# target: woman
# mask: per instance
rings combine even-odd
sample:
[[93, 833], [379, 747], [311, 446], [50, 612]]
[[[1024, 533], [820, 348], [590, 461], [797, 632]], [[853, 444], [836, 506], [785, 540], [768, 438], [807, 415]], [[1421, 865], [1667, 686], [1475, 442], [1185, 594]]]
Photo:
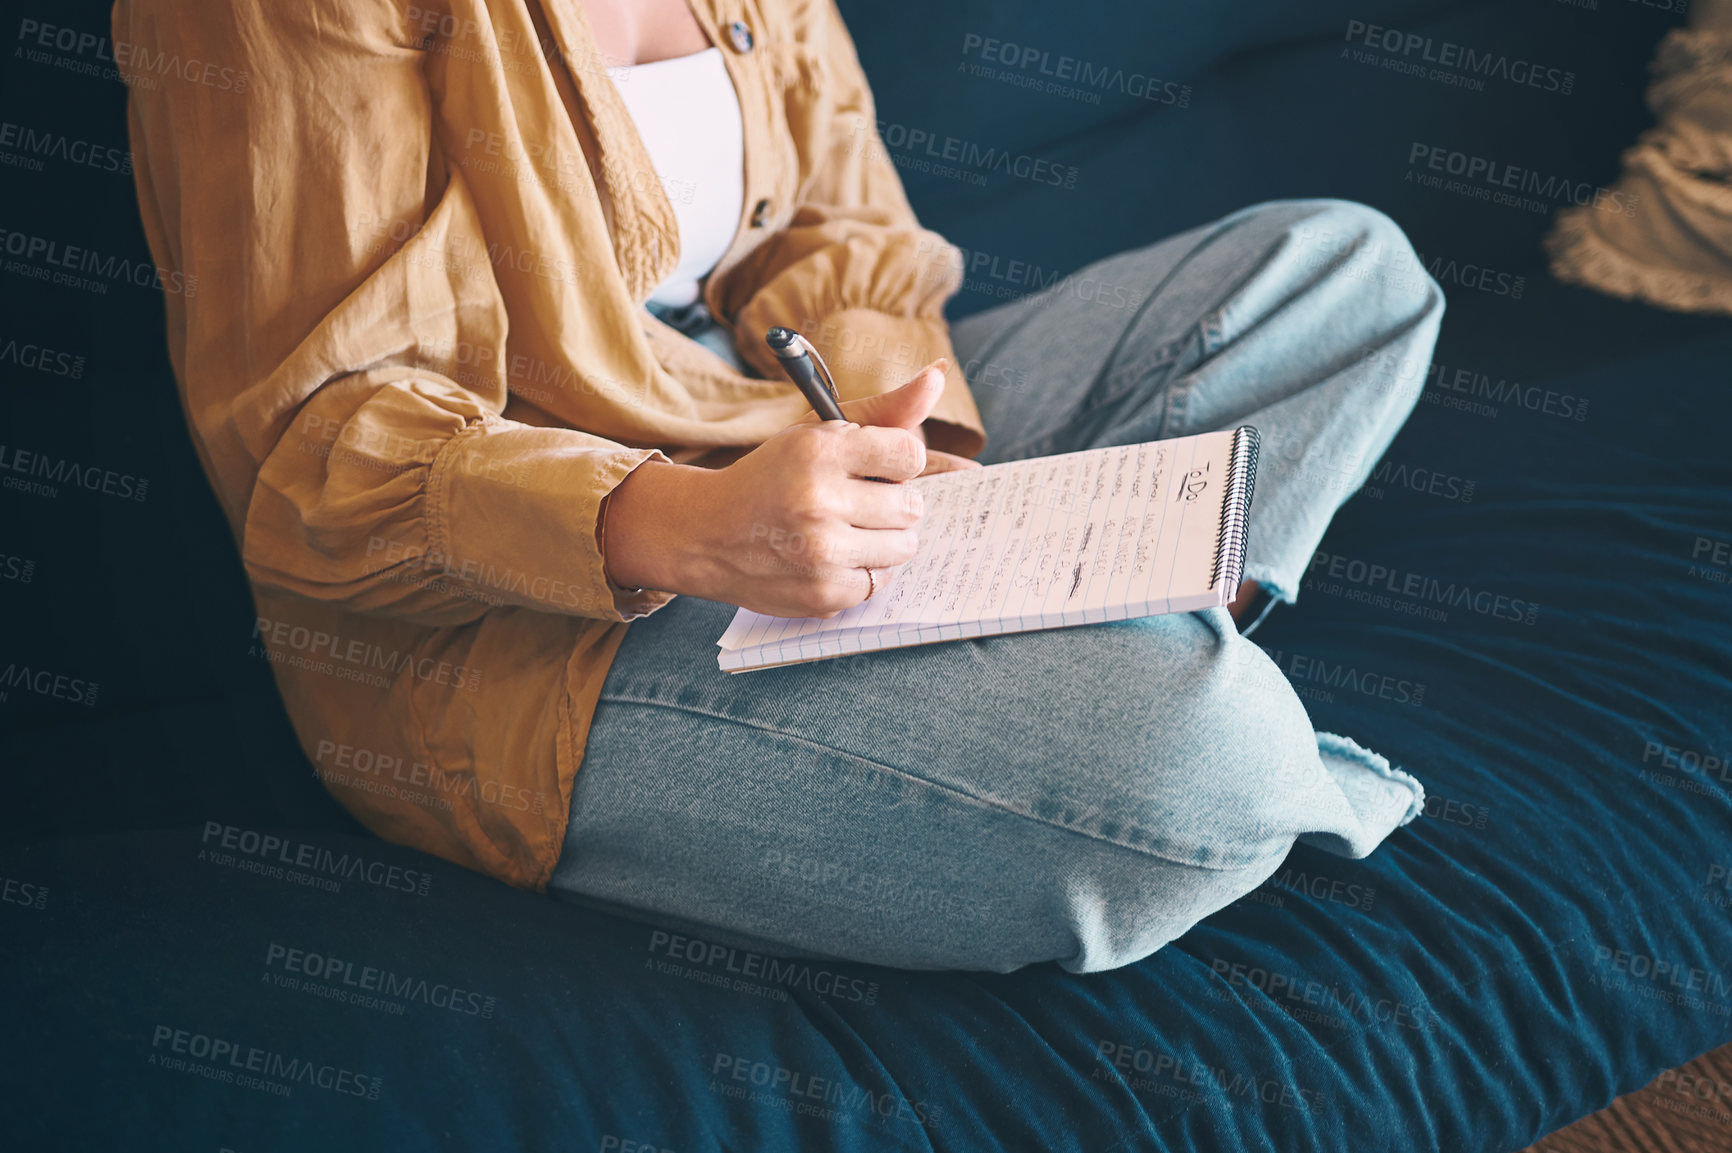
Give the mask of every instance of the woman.
[[[863, 481], [1254, 423], [1265, 435], [1246, 585], [1235, 608], [1253, 626], [1252, 593], [1288, 603], [1334, 509], [1365, 477], [1412, 407], [1443, 303], [1396, 227], [1371, 209], [1332, 200], [1268, 203], [1086, 270], [1142, 295], [1137, 308], [1106, 310], [1056, 289], [947, 326], [940, 310], [960, 279], [956, 250], [918, 225], [876, 132], [867, 85], [831, 0], [651, 0], [310, 0], [116, 0], [113, 34], [134, 63], [172, 56], [218, 66], [132, 80], [130, 118], [141, 210], [154, 256], [198, 289], [167, 300], [170, 350], [202, 462], [232, 521], [256, 598], [253, 652], [269, 661], [304, 748], [332, 792], [375, 832], [506, 880], [765, 950], [908, 966], [1007, 970], [1045, 959], [1082, 972], [1135, 961], [1267, 878], [1297, 838], [1359, 857], [1421, 809], [1418, 782], [1345, 738], [1315, 733], [1291, 688], [1224, 610], [956, 642], [730, 676], [717, 671], [714, 644], [737, 606], [783, 615], [830, 615], [872, 594], [877, 572], [912, 555], [921, 514], [908, 486]], [[850, 421], [821, 427], [761, 342], [773, 323], [796, 326], [828, 354]], [[964, 369], [1017, 385], [969, 389]], [[783, 529], [819, 547], [779, 552]]]

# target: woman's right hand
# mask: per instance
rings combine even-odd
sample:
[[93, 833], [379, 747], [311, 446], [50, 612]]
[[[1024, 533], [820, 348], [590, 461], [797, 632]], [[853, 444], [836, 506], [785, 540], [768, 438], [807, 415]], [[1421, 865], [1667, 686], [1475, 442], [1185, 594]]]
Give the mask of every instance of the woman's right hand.
[[783, 617], [831, 617], [864, 601], [874, 582], [881, 590], [888, 570], [913, 558], [924, 508], [921, 492], [903, 482], [931, 472], [980, 466], [971, 460], [928, 450], [917, 430], [943, 391], [943, 367], [933, 365], [896, 390], [841, 405], [849, 421], [819, 422], [815, 414], [782, 430], [724, 469], [707, 469], [652, 461], [638, 467], [612, 493], [606, 513], [607, 568], [616, 583], [697, 596]]

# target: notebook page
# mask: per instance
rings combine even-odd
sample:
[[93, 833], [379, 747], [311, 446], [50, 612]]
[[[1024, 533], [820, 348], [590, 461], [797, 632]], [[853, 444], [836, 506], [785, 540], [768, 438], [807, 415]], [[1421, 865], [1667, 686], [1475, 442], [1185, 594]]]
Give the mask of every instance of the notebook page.
[[[720, 642], [724, 648], [788, 645], [810, 638], [852, 631], [875, 637], [891, 633], [915, 636], [914, 642], [943, 639], [942, 624], [963, 619], [964, 606], [959, 598], [985, 565], [1007, 562], [1013, 569], [1000, 572], [996, 588], [1002, 600], [1014, 584], [1039, 579], [1037, 549], [1041, 542], [1028, 540], [1029, 531], [1040, 531], [1056, 510], [1039, 504], [1041, 493], [1052, 493], [1079, 466], [1061, 457], [1050, 457], [936, 475], [907, 482], [920, 487], [926, 500], [917, 555], [904, 565], [876, 573], [881, 586], [878, 595], [831, 619], [765, 617], [741, 611]], [[830, 648], [803, 644], [793, 650], [805, 655], [826, 655]], [[1030, 565], [1033, 573], [1017, 574], [1013, 566], [1020, 562]], [[1046, 535], [1057, 537], [1059, 529], [1053, 528]]]
[[1018, 498], [1027, 461], [1007, 465], [939, 474], [906, 482], [921, 489], [925, 500], [918, 552], [909, 562], [888, 570], [873, 570], [880, 590], [875, 596], [833, 618], [780, 618], [740, 610], [718, 644], [729, 649], [791, 641], [821, 633], [833, 633], [850, 629], [879, 630], [887, 627], [937, 624], [932, 608], [939, 594], [941, 575], [956, 570], [955, 546], [973, 530], [975, 544], [982, 529], [1003, 519], [988, 515], [983, 522], [982, 511]]
[[1221, 484], [1207, 483], [1223, 473], [1231, 432], [1030, 459], [916, 479], [927, 499], [918, 555], [897, 569], [880, 571], [878, 595], [833, 618], [778, 618], [740, 611], [718, 643], [724, 650], [761, 649], [766, 657], [795, 660], [972, 635], [1102, 621], [1219, 603], [1207, 582], [1219, 524]]

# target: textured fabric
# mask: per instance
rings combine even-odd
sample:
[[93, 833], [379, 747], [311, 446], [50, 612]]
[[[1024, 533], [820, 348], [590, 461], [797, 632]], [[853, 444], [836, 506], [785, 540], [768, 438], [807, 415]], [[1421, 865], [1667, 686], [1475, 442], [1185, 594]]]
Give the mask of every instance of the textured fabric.
[[[1341, 860], [1301, 844], [1268, 883], [1135, 965], [1081, 977], [1044, 964], [1005, 974], [902, 971], [848, 963], [783, 962], [703, 937], [519, 892], [425, 855], [330, 829], [198, 820], [237, 765], [214, 756], [180, 828], [9, 839], [0, 844], [0, 976], [12, 1053], [0, 1127], [19, 1149], [154, 1150], [614, 1149], [628, 1140], [670, 1150], [1119, 1150], [1155, 1153], [1509, 1153], [1732, 1038], [1732, 788], [1726, 564], [1690, 555], [1703, 528], [1722, 522], [1732, 478], [1723, 436], [1732, 401], [1715, 372], [1732, 356], [1732, 333], [1723, 330], [1535, 382], [1594, 401], [1586, 426], [1531, 415], [1488, 422], [1461, 463], [1482, 485], [1472, 506], [1406, 490], [1348, 501], [1321, 549], [1542, 600], [1532, 625], [1456, 607], [1442, 624], [1351, 601], [1320, 572], [1256, 634], [1316, 720], [1421, 771], [1428, 811], [1362, 861]], [[382, 1080], [373, 1101], [271, 1076], [289, 1095], [237, 1082], [252, 1051]], [[1467, 418], [1421, 403], [1391, 452], [1424, 460], [1451, 444]], [[1418, 703], [1350, 690], [1326, 678], [1340, 669], [1399, 676], [1429, 690]], [[235, 1044], [242, 1067], [174, 1051], [175, 1030]], [[1716, 1086], [1672, 1080], [1670, 1100], [1731, 1114]], [[371, 966], [411, 988], [386, 998], [346, 984]], [[476, 995], [478, 1012], [431, 1003], [441, 987]], [[1535, 301], [1542, 323], [1563, 294]]]
[[[530, 888], [543, 886], [555, 860], [596, 694], [628, 621], [666, 605], [672, 593], [626, 595], [606, 583], [594, 530], [601, 501], [646, 459], [703, 460], [711, 448], [758, 444], [808, 410], [758, 340], [740, 350], [768, 379], [749, 378], [647, 316], [642, 301], [679, 261], [673, 211], [573, 0], [455, 0], [449, 3], [116, 0], [112, 36], [142, 59], [221, 61], [241, 83], [140, 85], [129, 92], [129, 124], [143, 224], [155, 261], [188, 286], [167, 298], [168, 345], [196, 446], [241, 548], [257, 605], [254, 645], [270, 662], [302, 745], [343, 804], [375, 832]], [[791, 322], [827, 352], [845, 398], [883, 392], [951, 349], [940, 309], [959, 278], [954, 250], [918, 225], [877, 137], [869, 94], [841, 20], [828, 0], [767, 0], [752, 7], [749, 52], [720, 30], [737, 11], [696, 3], [698, 22], [723, 50], [743, 114], [746, 218], [705, 290], [709, 309], [744, 334]], [[931, 446], [973, 455], [984, 442], [966, 382], [955, 372], [925, 429]], [[400, 764], [434, 803], [378, 775], [379, 764]]]
[[[1082, 977], [1041, 965], [1006, 975], [787, 964], [525, 893], [355, 832], [312, 778], [259, 661], [245, 654], [246, 591], [190, 450], [160, 413], [173, 381], [143, 340], [161, 324], [155, 296], [121, 291], [88, 300], [88, 332], [116, 332], [100, 392], [11, 391], [20, 423], [68, 453], [99, 444], [151, 479], [150, 500], [113, 515], [94, 502], [9, 500], [7, 524], [54, 542], [32, 586], [10, 586], [12, 654], [101, 655], [101, 704], [35, 709], [15, 690], [0, 735], [10, 773], [0, 846], [0, 973], [9, 1042], [0, 1129], [17, 1149], [305, 1151], [464, 1149], [853, 1150], [1278, 1151], [1508, 1153], [1731, 1038], [1731, 903], [1732, 781], [1647, 746], [1729, 752], [1727, 566], [1696, 540], [1726, 538], [1732, 327], [1551, 285], [1537, 246], [1548, 219], [1402, 184], [1417, 124], [1431, 140], [1578, 179], [1613, 178], [1609, 159], [1644, 126], [1638, 90], [1664, 14], [1645, 5], [1325, 4], [1026, 6], [843, 0], [885, 120], [1077, 163], [1072, 191], [996, 174], [988, 188], [904, 172], [922, 220], [970, 247], [970, 284], [953, 306], [979, 309], [1048, 276], [1271, 198], [1325, 191], [1382, 207], [1402, 223], [1451, 295], [1436, 362], [1520, 388], [1502, 399], [1449, 391], [1435, 375], [1387, 458], [1477, 480], [1471, 504], [1384, 482], [1348, 501], [1332, 520], [1315, 583], [1253, 636], [1294, 682], [1314, 721], [1415, 768], [1427, 786], [1429, 811], [1360, 862], [1301, 847], [1265, 886], [1136, 965]], [[1573, 96], [1503, 86], [1471, 94], [1340, 57], [1349, 18], [1579, 70]], [[954, 71], [969, 31], [1145, 73], [1193, 88], [1189, 106], [1156, 106], [1111, 89], [1097, 106]], [[377, 1101], [293, 1083], [288, 1098], [150, 1062], [159, 1025], [384, 1079]], [[1536, 600], [1533, 624], [1446, 605], [1447, 621], [1401, 613], [1328, 573], [1336, 556]], [[354, 860], [428, 874], [426, 896], [349, 877], [310, 886], [254, 853], [200, 860], [212, 818]], [[273, 941], [480, 995], [490, 1017], [404, 999], [399, 1014], [265, 960]], [[1712, 1008], [1679, 1003], [1675, 985], [1613, 968], [1619, 950], [1712, 972]], [[83, 182], [54, 219], [146, 260], [124, 211], [93, 212]], [[84, 77], [16, 64], [46, 98], [114, 99]], [[1344, 673], [1391, 675], [1427, 689], [1417, 704], [1343, 688]], [[1458, 286], [1472, 259], [1527, 279], [1519, 299]], [[1523, 405], [1573, 396], [1579, 421]], [[65, 427], [69, 405], [103, 415]]]
[[[1299, 839], [1359, 859], [1424, 807], [1421, 784], [1347, 738], [1315, 732], [1292, 685], [1221, 609], [906, 648], [731, 677], [709, 660], [732, 606], [685, 597], [632, 629], [604, 684], [553, 890], [654, 914], [742, 947], [922, 968], [1010, 969], [1050, 959], [1075, 972], [1116, 968], [1145, 956], [1266, 880]], [[1359, 275], [1366, 260], [1412, 261], [1411, 247], [1386, 216], [1344, 201], [1270, 203], [1082, 270], [1078, 277], [1127, 286], [1137, 305], [1110, 309], [1061, 288], [969, 318], [954, 333], [960, 356], [1006, 386], [980, 389], [979, 406], [993, 444], [986, 463], [1254, 425], [1269, 447], [1257, 479], [1246, 571], [1291, 602], [1335, 508], [1365, 480], [1419, 397], [1418, 380], [1398, 381], [1397, 365], [1429, 359], [1445, 303], [1428, 276], [1389, 283]]]
[[1732, 1046], [1724, 1046], [1676, 1069], [1666, 1071], [1641, 1090], [1619, 1098], [1606, 1108], [1538, 1141], [1522, 1153], [1724, 1153], [1732, 1139]]
[[657, 318], [708, 349], [741, 372], [746, 371], [746, 366], [734, 345], [731, 332], [715, 320], [701, 300], [682, 307], [669, 307], [652, 299], [646, 302], [646, 309]]
[[698, 53], [609, 71], [670, 201], [676, 221], [680, 255], [679, 263], [653, 292], [649, 301], [674, 307], [687, 307], [700, 300], [703, 280], [730, 248], [743, 208], [743, 134], [738, 103], [719, 48], [712, 47]]
[[1664, 308], [1732, 313], [1732, 102], [1732, 0], [1699, 0], [1690, 8], [1690, 28], [1668, 31], [1656, 55], [1646, 102], [1658, 120], [1622, 156], [1623, 171], [1612, 190], [1596, 190], [1591, 201], [1562, 209], [1547, 241], [1554, 273], [1564, 280]]

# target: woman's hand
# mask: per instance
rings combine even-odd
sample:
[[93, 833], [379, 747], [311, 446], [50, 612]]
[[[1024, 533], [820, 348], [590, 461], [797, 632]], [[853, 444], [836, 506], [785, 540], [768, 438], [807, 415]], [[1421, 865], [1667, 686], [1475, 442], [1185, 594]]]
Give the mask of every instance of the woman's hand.
[[[897, 418], [896, 406], [909, 403], [905, 398], [892, 403], [891, 399], [906, 391], [908, 386], [904, 385], [902, 389], [857, 401], [843, 402], [841, 406], [845, 415], [859, 424], [891, 424], [909, 429], [926, 445], [926, 435], [923, 421], [936, 397], [921, 411], [921, 416], [910, 425]], [[980, 467], [979, 462], [966, 457], [927, 448], [927, 465], [920, 475]], [[941, 379], [948, 368], [948, 358], [942, 358], [921, 372], [936, 371]], [[797, 424], [822, 423], [814, 410], [805, 414]], [[943, 395], [941, 386], [937, 395]]]
[[889, 569], [914, 557], [924, 505], [919, 490], [900, 482], [931, 473], [981, 466], [973, 460], [927, 449], [918, 428], [944, 390], [944, 363], [939, 361], [896, 390], [841, 405], [848, 422], [823, 422], [812, 412], [723, 469], [709, 469], [647, 461], [614, 489], [607, 512], [608, 569], [617, 584], [659, 589], [730, 603], [761, 613], [790, 617], [831, 617], [865, 600], [869, 592], [868, 566], [881, 589]]

